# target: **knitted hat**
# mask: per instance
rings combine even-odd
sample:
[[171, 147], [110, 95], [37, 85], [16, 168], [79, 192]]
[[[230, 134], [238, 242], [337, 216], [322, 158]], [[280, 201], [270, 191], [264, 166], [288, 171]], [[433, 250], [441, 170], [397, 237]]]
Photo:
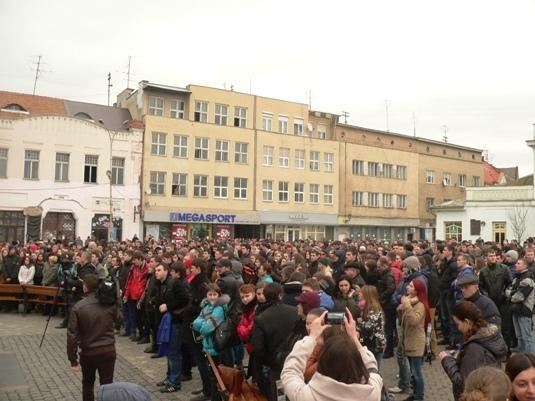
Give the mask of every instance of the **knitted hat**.
[[516, 262], [517, 261], [519, 256], [517, 251], [514, 250], [510, 250], [506, 252], [506, 255], [510, 257], [512, 260]]
[[419, 259], [415, 256], [411, 256], [404, 259], [402, 264], [406, 266], [409, 270], [413, 271], [414, 270], [419, 270], [419, 269], [421, 265]]

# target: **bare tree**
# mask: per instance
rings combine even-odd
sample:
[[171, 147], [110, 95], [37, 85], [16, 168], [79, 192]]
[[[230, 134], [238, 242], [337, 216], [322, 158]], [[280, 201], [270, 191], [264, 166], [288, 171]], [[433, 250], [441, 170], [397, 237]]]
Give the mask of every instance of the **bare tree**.
[[513, 208], [508, 214], [508, 218], [511, 225], [516, 240], [520, 243], [522, 243], [523, 238], [526, 233], [527, 229], [527, 219], [530, 209], [523, 204], [522, 205], [513, 207]]

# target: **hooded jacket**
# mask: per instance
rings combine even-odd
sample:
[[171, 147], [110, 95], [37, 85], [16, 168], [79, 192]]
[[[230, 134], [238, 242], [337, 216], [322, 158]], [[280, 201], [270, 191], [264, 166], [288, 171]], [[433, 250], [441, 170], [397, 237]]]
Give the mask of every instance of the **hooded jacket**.
[[118, 382], [109, 384], [101, 385], [97, 393], [97, 401], [150, 401], [151, 397], [147, 390], [135, 383]]
[[452, 384], [455, 400], [459, 399], [463, 391], [464, 385], [464, 381], [472, 371], [478, 369], [479, 367], [488, 365], [500, 368], [507, 355], [507, 347], [499, 330], [496, 325], [490, 325], [481, 329], [463, 343], [457, 359], [450, 355], [445, 357], [441, 363]]
[[213, 356], [217, 356], [218, 354], [213, 343], [212, 334], [220, 324], [224, 322], [227, 317], [228, 305], [230, 301], [230, 297], [226, 294], [222, 294], [213, 306], [207, 298], [203, 300], [201, 305], [202, 309], [198, 317], [193, 321], [192, 328], [200, 334], [202, 338], [203, 351]]
[[[381, 393], [383, 382], [381, 376], [377, 373], [370, 373], [370, 377], [368, 383], [360, 383], [346, 384], [335, 380], [329, 377], [316, 372], [308, 383], [305, 383], [303, 373], [305, 370], [307, 359], [311, 354], [316, 344], [316, 340], [311, 337], [305, 337], [304, 339], [296, 343], [292, 351], [285, 361], [281, 376], [281, 380], [283, 384], [286, 395], [290, 401], [351, 401], [360, 400], [379, 401], [381, 397]], [[363, 352], [361, 353], [363, 361], [367, 369], [377, 370], [377, 364], [372, 354], [365, 347]]]

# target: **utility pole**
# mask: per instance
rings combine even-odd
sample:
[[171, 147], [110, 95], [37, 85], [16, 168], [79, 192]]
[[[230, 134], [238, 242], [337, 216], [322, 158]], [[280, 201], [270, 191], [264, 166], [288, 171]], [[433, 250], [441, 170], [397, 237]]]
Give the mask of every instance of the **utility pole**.
[[35, 75], [33, 91], [33, 95], [35, 96], [37, 82], [41, 71], [40, 69], [41, 63], [42, 55], [38, 55], [38, 61], [33, 63], [37, 65], [35, 72]]
[[108, 88], [107, 87], [108, 91], [108, 106], [110, 106], [110, 92], [111, 88], [113, 85], [111, 83], [111, 73], [108, 73], [108, 86], [107, 84]]
[[342, 111], [342, 117], [344, 117], [344, 124], [347, 124], [347, 119], [349, 116], [350, 115], [349, 112], [345, 111]]

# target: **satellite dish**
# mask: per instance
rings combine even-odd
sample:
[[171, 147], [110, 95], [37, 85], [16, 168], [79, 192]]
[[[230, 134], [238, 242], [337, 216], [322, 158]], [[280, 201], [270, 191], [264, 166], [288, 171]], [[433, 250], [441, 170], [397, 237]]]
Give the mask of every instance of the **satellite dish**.
[[145, 190], [145, 194], [150, 195], [152, 192], [150, 188], [148, 188]]

